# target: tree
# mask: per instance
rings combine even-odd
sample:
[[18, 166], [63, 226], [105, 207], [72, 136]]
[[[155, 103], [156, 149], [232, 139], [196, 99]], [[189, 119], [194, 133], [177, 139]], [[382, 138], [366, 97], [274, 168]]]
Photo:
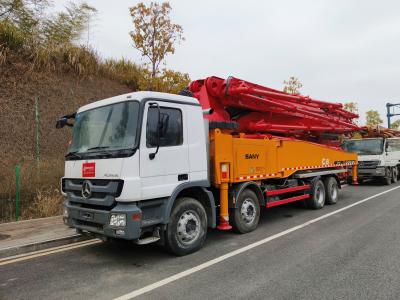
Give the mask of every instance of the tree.
[[358, 104], [355, 102], [346, 102], [348, 103], [344, 103], [344, 109], [352, 113], [353, 113], [357, 114], [358, 112]]
[[50, 43], [55, 44], [63, 44], [70, 43], [80, 37], [89, 21], [90, 16], [96, 12], [96, 9], [83, 2], [79, 5], [72, 2], [67, 3], [65, 12], [49, 13], [45, 11], [50, 8], [51, 0], [0, 0], [0, 20], [4, 28], [11, 27], [15, 28], [23, 35], [24, 39], [32, 44]]
[[43, 16], [43, 11], [50, 6], [50, 0], [0, 0], [0, 20], [10, 22], [13, 24], [17, 25], [19, 29], [25, 32], [33, 32]]
[[392, 123], [391, 124], [391, 129], [399, 130], [400, 128], [400, 119], [397, 120]]
[[[355, 114], [358, 114], [358, 103], [354, 102], [346, 102], [348, 103], [344, 103], [343, 108], [348, 111]], [[355, 119], [352, 121], [356, 124], [358, 124], [358, 118], [356, 119]]]
[[169, 3], [165, 2], [161, 4], [152, 1], [148, 7], [144, 4], [140, 3], [135, 6], [130, 8], [130, 14], [133, 19], [134, 30], [130, 32], [135, 48], [140, 51], [141, 55], [149, 60], [151, 65], [151, 77], [155, 78], [159, 70], [160, 63], [164, 60], [167, 55], [175, 53], [175, 45], [184, 40], [182, 27], [180, 25], [172, 23], [170, 17], [171, 7]]
[[299, 90], [304, 86], [302, 84], [297, 77], [291, 76], [287, 82], [285, 79], [284, 84], [283, 92], [295, 95], [293, 94], [300, 94]]
[[152, 77], [151, 72], [145, 68], [143, 71], [143, 76], [139, 80], [139, 90], [147, 90], [151, 89], [155, 91], [177, 94], [183, 90], [184, 88], [188, 86], [191, 80], [188, 74], [166, 69], [163, 69], [157, 77]]
[[86, 28], [87, 25], [91, 16], [97, 12], [97, 10], [85, 3], [77, 4], [70, 2], [66, 7], [66, 11], [57, 13], [53, 18], [46, 19], [43, 23], [43, 27], [42, 31], [44, 35], [46, 41], [49, 42], [61, 45], [65, 44], [69, 44], [78, 39]]
[[383, 123], [382, 119], [381, 119], [378, 111], [374, 110], [371, 110], [366, 112], [366, 124], [370, 126], [374, 126], [379, 125]]

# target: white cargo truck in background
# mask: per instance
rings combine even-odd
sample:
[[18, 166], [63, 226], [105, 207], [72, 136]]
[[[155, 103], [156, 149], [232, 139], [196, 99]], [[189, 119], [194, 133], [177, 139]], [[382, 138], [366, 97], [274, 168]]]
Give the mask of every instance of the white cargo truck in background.
[[377, 138], [370, 138], [346, 140], [343, 145], [343, 146], [346, 151], [358, 153], [358, 181], [361, 182], [366, 179], [374, 179], [379, 180], [385, 184], [388, 185], [395, 182], [399, 179], [400, 171], [400, 138], [387, 138], [379, 137]]

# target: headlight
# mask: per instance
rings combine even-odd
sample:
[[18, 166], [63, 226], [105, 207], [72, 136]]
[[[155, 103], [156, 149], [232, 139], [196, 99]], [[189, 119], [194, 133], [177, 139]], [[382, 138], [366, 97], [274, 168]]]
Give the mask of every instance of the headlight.
[[126, 214], [111, 214], [110, 222], [110, 226], [121, 227], [125, 227], [126, 225]]
[[63, 216], [64, 218], [68, 218], [69, 217], [69, 213], [67, 208], [65, 207], [64, 206], [63, 212]]

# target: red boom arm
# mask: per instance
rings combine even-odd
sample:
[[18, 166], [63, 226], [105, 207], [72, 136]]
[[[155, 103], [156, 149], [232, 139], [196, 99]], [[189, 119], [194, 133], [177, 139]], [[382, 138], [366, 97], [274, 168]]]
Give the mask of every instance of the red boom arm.
[[205, 79], [192, 82], [189, 87], [190, 92], [197, 98], [204, 109], [213, 108], [213, 114], [206, 116], [210, 121], [229, 122], [238, 122], [240, 132], [251, 133], [270, 133], [287, 136], [292, 136], [307, 140], [321, 140], [330, 135], [347, 134], [359, 130], [358, 126], [351, 121], [359, 116], [343, 109], [342, 104], [319, 101], [306, 96], [289, 94], [232, 77], [225, 80], [217, 77], [209, 77]]

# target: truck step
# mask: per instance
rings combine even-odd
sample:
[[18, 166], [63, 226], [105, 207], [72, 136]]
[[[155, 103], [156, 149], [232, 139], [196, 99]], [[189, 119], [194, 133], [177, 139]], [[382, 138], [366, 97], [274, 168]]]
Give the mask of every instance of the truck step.
[[152, 243], [156, 242], [160, 240], [160, 235], [159, 228], [155, 228], [151, 236], [144, 238], [140, 239], [140, 237], [135, 243], [139, 245], [143, 245]]
[[144, 238], [142, 239], [138, 239], [135, 243], [139, 245], [143, 245], [153, 243], [161, 239], [159, 238], [161, 237], [152, 236], [150, 237]]

